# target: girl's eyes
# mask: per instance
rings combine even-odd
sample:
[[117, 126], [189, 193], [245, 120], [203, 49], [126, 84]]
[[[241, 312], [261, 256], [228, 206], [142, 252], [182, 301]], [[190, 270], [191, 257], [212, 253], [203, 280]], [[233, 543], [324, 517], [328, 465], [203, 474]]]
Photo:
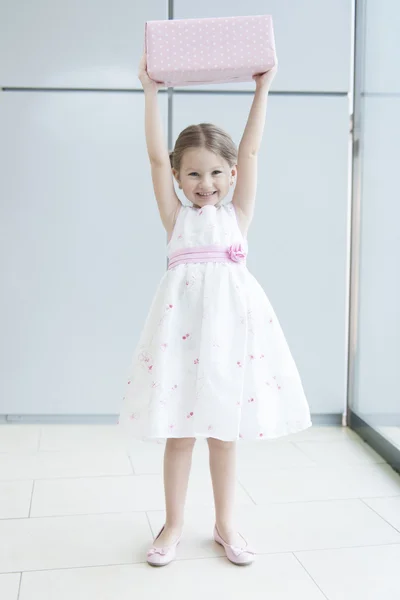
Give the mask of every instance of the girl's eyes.
[[[192, 173], [190, 173], [189, 176], [194, 175], [198, 175], [198, 173], [194, 172]], [[212, 173], [216, 173], [219, 174], [222, 172], [218, 170], [216, 170]]]

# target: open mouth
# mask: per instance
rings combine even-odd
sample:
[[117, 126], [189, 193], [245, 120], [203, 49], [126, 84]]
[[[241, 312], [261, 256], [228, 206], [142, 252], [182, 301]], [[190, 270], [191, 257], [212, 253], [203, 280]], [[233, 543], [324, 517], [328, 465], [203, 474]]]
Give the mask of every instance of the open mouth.
[[216, 194], [217, 193], [215, 190], [214, 192], [205, 194], [197, 193], [195, 194], [201, 197], [202, 198], [207, 198], [212, 196]]

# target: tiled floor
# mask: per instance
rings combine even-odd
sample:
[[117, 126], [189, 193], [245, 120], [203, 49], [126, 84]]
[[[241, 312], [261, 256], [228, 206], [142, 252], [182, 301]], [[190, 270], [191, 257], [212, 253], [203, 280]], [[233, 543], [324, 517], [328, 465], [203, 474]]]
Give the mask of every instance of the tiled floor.
[[145, 563], [145, 553], [163, 520], [162, 445], [133, 443], [127, 452], [120, 443], [115, 426], [1, 425], [0, 431], [0, 600], [102, 600], [161, 599], [266, 598], [276, 600], [400, 600], [400, 477], [373, 451], [350, 430], [338, 427], [312, 427], [304, 432], [276, 440], [239, 444], [237, 507], [239, 527], [259, 553], [256, 562], [249, 567], [239, 568], [231, 565], [211, 538], [213, 523], [212, 495], [207, 463], [207, 447], [204, 441], [197, 442], [187, 504], [185, 531], [176, 562], [162, 569], [153, 569]]

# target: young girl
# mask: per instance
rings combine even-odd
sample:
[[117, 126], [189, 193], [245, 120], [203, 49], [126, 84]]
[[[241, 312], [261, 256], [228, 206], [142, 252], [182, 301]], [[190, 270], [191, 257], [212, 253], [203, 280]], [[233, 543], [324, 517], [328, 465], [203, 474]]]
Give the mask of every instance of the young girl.
[[[214, 540], [224, 547], [228, 560], [240, 566], [254, 561], [254, 553], [236, 530], [233, 519], [236, 441], [274, 438], [303, 430], [311, 426], [309, 409], [300, 378], [283, 333], [273, 309], [262, 288], [246, 267], [247, 233], [253, 216], [257, 181], [257, 157], [263, 133], [268, 94], [276, 69], [255, 77], [256, 89], [248, 120], [238, 150], [228, 134], [212, 124], [192, 125], [181, 132], [170, 156], [165, 145], [156, 93], [163, 86], [149, 79], [144, 55], [139, 66], [139, 77], [145, 93], [145, 133], [154, 189], [162, 222], [168, 234], [168, 269], [162, 278], [152, 304], [134, 356], [118, 425], [131, 438], [166, 440], [164, 460], [164, 479], [166, 506], [166, 520], [146, 558], [151, 565], [164, 566], [173, 560], [182, 532], [185, 502], [193, 448], [197, 437], [207, 438], [215, 506]], [[175, 192], [173, 176], [190, 204], [183, 206]], [[232, 201], [223, 203], [231, 188], [236, 183]]]

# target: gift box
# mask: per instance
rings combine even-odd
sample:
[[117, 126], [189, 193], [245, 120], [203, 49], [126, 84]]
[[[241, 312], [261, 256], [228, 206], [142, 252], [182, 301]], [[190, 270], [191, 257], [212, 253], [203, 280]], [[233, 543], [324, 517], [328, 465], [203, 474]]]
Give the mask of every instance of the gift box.
[[277, 63], [272, 18], [269, 14], [258, 16], [247, 16], [215, 18], [165, 20], [155, 20], [146, 22], [145, 31], [145, 48], [147, 56], [147, 72], [152, 80], [164, 83], [166, 87], [252, 81], [252, 76], [270, 70]]

